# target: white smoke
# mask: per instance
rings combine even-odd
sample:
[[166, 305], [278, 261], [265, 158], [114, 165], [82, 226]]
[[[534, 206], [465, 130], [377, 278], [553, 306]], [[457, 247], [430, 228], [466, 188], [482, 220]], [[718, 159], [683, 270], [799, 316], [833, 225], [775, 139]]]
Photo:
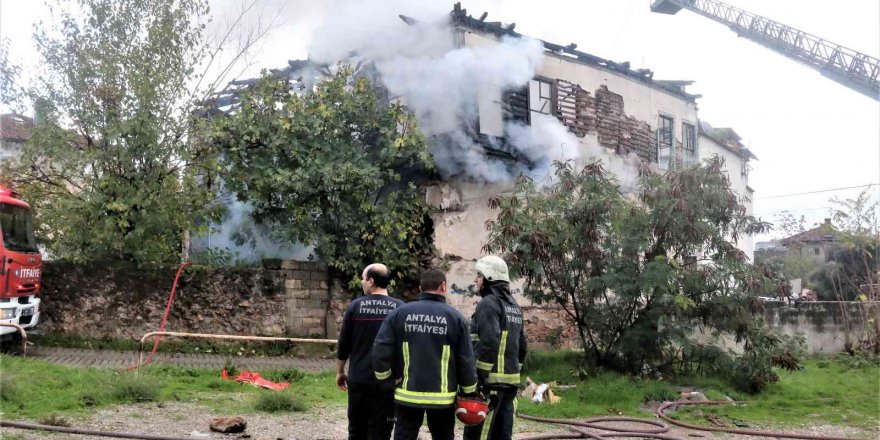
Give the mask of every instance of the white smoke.
[[[330, 13], [313, 38], [309, 51], [311, 59], [320, 63], [332, 63], [350, 58], [355, 53], [357, 58], [375, 63], [382, 83], [394, 97], [399, 97], [417, 117], [423, 131], [432, 141], [431, 149], [440, 172], [444, 177], [463, 175], [476, 180], [490, 182], [504, 182], [522, 172], [518, 166], [496, 159], [488, 158], [482, 145], [476, 143], [472, 134], [463, 130], [479, 118], [478, 96], [483, 92], [524, 87], [533, 78], [541, 65], [544, 51], [542, 42], [528, 38], [504, 38], [497, 44], [456, 48], [448, 16], [450, 2], [446, 1], [417, 2], [367, 0], [341, 2], [337, 11]], [[515, 155], [524, 157], [535, 166], [530, 175], [548, 175], [553, 159], [574, 159], [579, 156], [578, 141], [555, 117], [534, 118], [534, 114], [532, 127], [508, 124], [505, 136]], [[414, 17], [416, 24], [408, 24], [399, 18], [399, 14]]]
[[548, 115], [537, 113], [532, 113], [530, 126], [516, 123], [509, 123], [506, 127], [506, 132], [511, 143], [516, 149], [521, 154], [533, 164], [532, 170], [527, 174], [538, 183], [546, 183], [551, 182], [554, 170], [552, 166], [554, 161], [575, 160], [581, 158], [581, 144], [579, 139], [573, 134], [557, 119]]

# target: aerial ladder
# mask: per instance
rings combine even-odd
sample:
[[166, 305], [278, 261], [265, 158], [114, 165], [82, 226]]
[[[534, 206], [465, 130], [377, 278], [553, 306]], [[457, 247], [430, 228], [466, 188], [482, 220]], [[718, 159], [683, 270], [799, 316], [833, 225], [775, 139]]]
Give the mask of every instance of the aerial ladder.
[[726, 25], [740, 36], [769, 48], [819, 71], [823, 75], [853, 90], [880, 101], [880, 60], [876, 58], [828, 41], [816, 36], [715, 0], [655, 0], [650, 7], [653, 12], [668, 14], [675, 14], [683, 8]]

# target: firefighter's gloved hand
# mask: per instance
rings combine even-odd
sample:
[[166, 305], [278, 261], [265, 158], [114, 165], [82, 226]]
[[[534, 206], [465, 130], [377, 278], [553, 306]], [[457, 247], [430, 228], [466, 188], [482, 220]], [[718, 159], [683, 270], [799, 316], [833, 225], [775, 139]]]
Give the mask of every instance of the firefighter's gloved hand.
[[401, 381], [393, 378], [389, 378], [384, 380], [379, 381], [379, 386], [382, 391], [387, 392], [391, 392], [395, 389], [397, 384]]
[[489, 371], [485, 370], [477, 369], [477, 391], [482, 394], [487, 395], [489, 391], [487, 387], [487, 380], [489, 375]]

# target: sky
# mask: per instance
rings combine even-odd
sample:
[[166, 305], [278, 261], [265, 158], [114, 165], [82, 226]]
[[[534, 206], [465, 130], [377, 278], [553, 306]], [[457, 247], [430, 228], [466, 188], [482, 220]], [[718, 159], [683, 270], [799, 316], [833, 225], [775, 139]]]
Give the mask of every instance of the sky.
[[[489, 21], [515, 22], [517, 32], [561, 44], [578, 43], [578, 50], [616, 61], [631, 61], [633, 69], [648, 68], [655, 72], [654, 79], [679, 79], [696, 81], [687, 91], [703, 95], [698, 101], [700, 118], [716, 127], [732, 127], [759, 159], [754, 162], [749, 184], [755, 190], [754, 213], [772, 222], [777, 214], [786, 210], [806, 217], [810, 225], [828, 217], [829, 197], [853, 198], [865, 187], [801, 195], [790, 195], [880, 183], [880, 103], [821, 76], [818, 72], [738, 36], [723, 25], [685, 10], [671, 16], [649, 12], [651, 0], [466, 0], [461, 3], [475, 17], [487, 10]], [[834, 2], [810, 0], [727, 0], [727, 3], [875, 57], [880, 57], [880, 3], [876, 0], [839, 0]], [[249, 19], [276, 23], [251, 60], [252, 66], [242, 72], [242, 76], [256, 76], [260, 68], [284, 67], [287, 60], [305, 58], [319, 23], [348, 0], [262, 0]], [[43, 2], [27, 0], [0, 0], [0, 38], [10, 40], [10, 59], [24, 67], [26, 75], [38, 62], [31, 36], [36, 22], [47, 17]], [[402, 2], [401, 13], [418, 16], [418, 9], [451, 10], [453, 1]], [[243, 3], [239, 0], [210, 0], [218, 26]], [[869, 189], [880, 198], [880, 184]]]

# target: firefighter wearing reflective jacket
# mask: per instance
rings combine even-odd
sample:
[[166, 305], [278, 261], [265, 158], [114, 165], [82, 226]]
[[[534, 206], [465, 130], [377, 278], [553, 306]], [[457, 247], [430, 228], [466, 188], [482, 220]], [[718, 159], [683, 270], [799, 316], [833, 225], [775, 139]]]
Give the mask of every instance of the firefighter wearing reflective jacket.
[[464, 440], [508, 440], [512, 438], [516, 398], [520, 381], [520, 368], [525, 359], [527, 351], [526, 337], [523, 327], [523, 313], [510, 293], [508, 269], [504, 260], [496, 256], [488, 256], [480, 259], [476, 264], [476, 274], [475, 284], [482, 299], [478, 304], [471, 320], [470, 336], [474, 347], [480, 389], [489, 396], [490, 410], [483, 424], [466, 427], [464, 433]]
[[416, 440], [425, 415], [433, 440], [452, 440], [454, 436], [456, 395], [474, 395], [476, 391], [477, 377], [466, 321], [460, 313], [446, 303], [447, 289], [445, 275], [437, 270], [426, 270], [421, 277], [421, 293], [416, 301], [400, 306], [385, 319], [375, 340], [372, 353], [375, 376], [389, 388], [394, 387], [395, 415], [394, 440]]

